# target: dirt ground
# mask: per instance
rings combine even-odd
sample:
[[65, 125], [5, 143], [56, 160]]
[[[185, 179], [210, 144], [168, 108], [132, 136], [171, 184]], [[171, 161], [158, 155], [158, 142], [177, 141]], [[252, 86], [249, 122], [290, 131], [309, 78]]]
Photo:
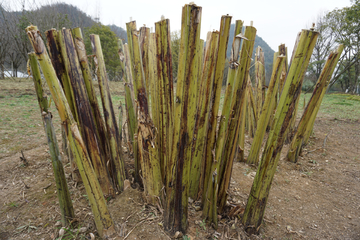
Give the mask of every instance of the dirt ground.
[[[360, 239], [360, 183], [359, 145], [360, 139], [359, 121], [336, 120], [320, 118], [316, 121], [314, 136], [297, 164], [290, 163], [281, 159], [273, 182], [261, 232], [259, 236], [246, 236], [237, 217], [233, 219], [224, 218], [220, 221], [219, 228], [216, 232], [209, 226], [202, 224], [201, 212], [195, 211], [195, 203], [190, 204], [189, 228], [188, 235], [195, 239], [215, 238], [236, 239], [306, 239]], [[30, 165], [24, 168], [20, 159], [21, 153], [0, 159], [0, 204], [1, 208], [0, 223], [0, 239], [56, 239], [60, 228], [57, 223], [60, 217], [50, 157], [45, 141], [40, 147], [23, 152]], [[163, 231], [161, 212], [156, 208], [145, 204], [140, 191], [130, 188], [108, 203], [120, 236], [116, 239], [121, 239], [128, 234], [127, 239], [170, 239]], [[78, 239], [85, 239], [95, 232], [91, 211], [82, 184], [76, 184], [70, 178], [68, 165], [66, 167], [68, 179], [78, 223], [67, 239], [72, 239], [77, 235]], [[232, 204], [239, 204], [245, 206], [255, 172], [255, 168], [246, 164], [235, 162], [233, 170], [229, 201]], [[246, 139], [247, 150], [250, 146], [250, 139]], [[287, 146], [282, 150], [285, 155]]]
[[[271, 189], [263, 223], [259, 235], [247, 236], [241, 225], [241, 211], [245, 206], [255, 173], [257, 168], [235, 161], [233, 169], [228, 201], [230, 206], [237, 206], [240, 214], [232, 218], [222, 216], [217, 231], [204, 223], [196, 202], [189, 202], [189, 227], [186, 239], [360, 239], [360, 157], [359, 153], [360, 131], [358, 120], [342, 120], [322, 114], [316, 121], [313, 137], [296, 164], [286, 162], [284, 158], [288, 146], [284, 147]], [[48, 147], [42, 130], [23, 139], [24, 155], [30, 165], [26, 166], [20, 159], [21, 155], [20, 151], [15, 154], [4, 153], [0, 155], [0, 240], [11, 239], [59, 239], [60, 213]], [[142, 192], [137, 189], [128, 188], [115, 199], [109, 200], [108, 205], [117, 229], [118, 236], [113, 239], [170, 239], [163, 230], [161, 209], [146, 204], [143, 199]], [[67, 229], [62, 239], [91, 239], [90, 233], [97, 235], [85, 190], [83, 184], [72, 181], [67, 158], [63, 156], [66, 174], [77, 219], [72, 229]], [[250, 149], [251, 139], [247, 137], [246, 141], [245, 154]], [[132, 162], [131, 158], [127, 158], [127, 165], [131, 166]], [[2, 144], [9, 144], [4, 137]], [[40, 123], [39, 117], [33, 124]], [[57, 139], [61, 139], [59, 131]], [[36, 105], [32, 111], [37, 111]]]

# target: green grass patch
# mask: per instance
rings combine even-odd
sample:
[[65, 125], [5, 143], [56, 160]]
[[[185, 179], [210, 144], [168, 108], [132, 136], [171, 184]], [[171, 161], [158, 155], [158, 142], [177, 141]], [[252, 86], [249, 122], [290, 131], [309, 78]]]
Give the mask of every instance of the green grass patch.
[[[355, 121], [360, 119], [360, 97], [355, 95], [345, 94], [326, 94], [321, 104], [319, 114], [318, 112], [318, 117], [334, 118], [339, 119], [346, 119]], [[311, 94], [301, 94], [301, 99], [300, 97], [298, 116], [296, 117], [301, 117], [304, 107], [304, 97], [306, 105], [310, 99]]]

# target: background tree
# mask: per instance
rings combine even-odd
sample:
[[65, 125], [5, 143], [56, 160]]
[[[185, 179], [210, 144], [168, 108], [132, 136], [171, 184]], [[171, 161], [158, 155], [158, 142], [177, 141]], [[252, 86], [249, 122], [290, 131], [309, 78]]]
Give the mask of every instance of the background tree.
[[324, 16], [319, 16], [316, 24], [316, 28], [321, 34], [315, 48], [307, 74], [308, 78], [315, 80], [317, 79], [329, 52], [335, 45], [342, 44], [344, 45], [344, 50], [340, 58], [338, 66], [335, 70], [333, 77], [330, 83], [330, 87], [336, 88], [346, 92], [359, 93], [360, 73], [359, 51], [360, 47], [360, 0], [355, 0], [350, 7], [345, 7], [341, 9], [336, 9], [328, 13]]
[[311, 81], [315, 84], [320, 75], [324, 65], [326, 61], [327, 56], [329, 55], [331, 50], [334, 46], [334, 33], [329, 26], [328, 20], [325, 14], [320, 14], [317, 18], [315, 24], [316, 31], [320, 33], [312, 55], [308, 69], [307, 76]]
[[88, 36], [91, 34], [95, 34], [99, 35], [104, 56], [107, 73], [110, 80], [120, 81], [121, 77], [120, 76], [120, 64], [118, 54], [117, 35], [112, 31], [111, 31], [110, 27], [100, 24], [95, 24], [89, 28], [85, 28], [85, 43], [87, 54], [90, 55], [92, 54], [92, 51], [90, 39]]
[[[6, 29], [4, 25], [3, 11], [0, 11], [0, 79], [4, 79], [5, 78], [5, 74], [4, 73], [5, 69], [4, 66], [6, 57], [8, 53], [9, 48], [8, 47], [9, 41], [9, 37], [6, 33]], [[1, 5], [0, 7], [1, 9]]]
[[[27, 54], [31, 48], [24, 29], [31, 24], [37, 25], [44, 36], [44, 31], [53, 28], [59, 29], [81, 27], [84, 33], [85, 28], [90, 28], [94, 26], [95, 30], [102, 23], [96, 23], [93, 18], [74, 6], [63, 3], [40, 5], [35, 2], [25, 8], [25, 0], [14, 0], [7, 4], [3, 0], [0, 4], [0, 78], [4, 78], [3, 73], [5, 69], [1, 70], [1, 66], [9, 69], [14, 68], [24, 72], [26, 71]], [[119, 64], [117, 55], [116, 40], [111, 49], [107, 49], [108, 44], [103, 45], [105, 55], [112, 55], [111, 59], [106, 58], [109, 77], [112, 79], [119, 79], [116, 68]], [[115, 25], [111, 25], [112, 31], [107, 28], [104, 35], [101, 37], [102, 41], [107, 42], [107, 38], [121, 38], [127, 41], [125, 30]], [[83, 37], [88, 40], [88, 34]]]

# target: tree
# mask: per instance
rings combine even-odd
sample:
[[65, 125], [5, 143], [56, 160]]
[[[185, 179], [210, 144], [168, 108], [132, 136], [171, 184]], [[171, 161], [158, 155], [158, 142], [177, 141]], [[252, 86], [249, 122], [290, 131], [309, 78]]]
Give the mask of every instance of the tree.
[[[0, 79], [4, 79], [5, 77], [4, 73], [5, 69], [4, 68], [5, 60], [9, 50], [7, 46], [8, 46], [9, 42], [9, 36], [6, 34], [6, 30], [4, 26], [4, 23], [2, 11], [0, 13], [1, 17], [0, 15]], [[1, 9], [1, 5], [0, 7]]]
[[320, 33], [319, 41], [316, 45], [308, 71], [308, 75], [314, 80], [317, 79], [325, 61], [326, 57], [332, 49], [334, 45], [343, 44], [345, 48], [340, 58], [338, 66], [335, 70], [333, 77], [330, 83], [330, 87], [336, 83], [340, 86], [342, 90], [355, 93], [359, 87], [360, 65], [359, 59], [360, 41], [360, 0], [352, 1], [352, 6], [334, 10], [326, 14], [326, 16], [319, 16], [316, 24], [317, 29]]
[[[344, 44], [345, 48], [342, 57], [341, 57], [339, 66], [336, 70], [330, 85], [332, 85], [338, 80], [343, 90], [348, 91], [355, 92], [356, 88], [359, 83], [359, 60], [360, 34], [359, 30], [360, 16], [360, 1], [356, 0], [351, 7], [347, 7], [339, 10], [335, 10], [331, 12], [327, 15], [330, 29], [334, 32], [337, 43]], [[343, 77], [345, 73], [347, 76]]]
[[321, 72], [326, 61], [326, 59], [334, 45], [334, 33], [329, 26], [326, 15], [320, 14], [317, 18], [315, 25], [316, 29], [319, 33], [319, 36], [312, 55], [308, 69], [307, 75], [314, 84], [320, 76]]
[[88, 36], [91, 34], [95, 34], [99, 35], [101, 41], [101, 45], [103, 50], [106, 68], [110, 80], [116, 80], [120, 81], [121, 77], [120, 76], [120, 64], [118, 54], [117, 35], [112, 31], [111, 31], [110, 27], [98, 23], [89, 28], [85, 28], [85, 43], [87, 54], [90, 55], [92, 54], [90, 39]]
[[[6, 37], [8, 40], [6, 58], [6, 62], [8, 66], [12, 66], [16, 71], [21, 65], [25, 66], [28, 58], [28, 52], [30, 52], [31, 47], [24, 29], [31, 24], [35, 24], [38, 26], [44, 31], [48, 29], [55, 28], [61, 29], [63, 27], [70, 27], [71, 23], [68, 18], [67, 14], [60, 13], [57, 8], [57, 4], [43, 7], [36, 5], [31, 5], [31, 10], [25, 10], [25, 6], [22, 2], [22, 11], [12, 11], [11, 7], [3, 4], [0, 5], [0, 14], [1, 32], [3, 32], [1, 40]], [[41, 35], [45, 36], [43, 31]], [[0, 56], [0, 65], [2, 60]]]

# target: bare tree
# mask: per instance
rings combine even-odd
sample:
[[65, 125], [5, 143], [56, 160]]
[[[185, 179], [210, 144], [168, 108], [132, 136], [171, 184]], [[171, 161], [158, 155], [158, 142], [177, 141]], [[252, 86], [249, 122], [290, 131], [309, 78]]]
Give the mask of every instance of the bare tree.
[[[4, 71], [5, 71], [4, 65], [5, 63], [6, 57], [8, 53], [8, 45], [10, 41], [9, 42], [9, 37], [7, 34], [5, 26], [4, 28], [4, 23], [3, 16], [0, 11], [0, 79], [4, 79], [5, 77]], [[0, 8], [2, 8], [1, 5]]]
[[359, 90], [360, 78], [360, 58], [360, 16], [358, 13], [360, 10], [360, 0], [356, 0], [352, 2], [352, 6], [334, 10], [324, 15], [322, 14], [318, 16], [316, 23], [316, 30], [320, 32], [320, 35], [316, 44], [307, 73], [311, 80], [316, 81], [319, 77], [327, 57], [332, 49], [340, 44], [344, 44], [344, 49], [338, 65], [334, 72], [332, 79], [330, 83], [330, 87], [336, 83], [341, 87], [343, 91], [356, 92]]
[[320, 76], [322, 70], [327, 58], [335, 44], [334, 37], [335, 34], [329, 26], [327, 19], [325, 14], [320, 14], [317, 18], [315, 24], [316, 31], [320, 33], [313, 52], [308, 69], [308, 75], [314, 84]]

